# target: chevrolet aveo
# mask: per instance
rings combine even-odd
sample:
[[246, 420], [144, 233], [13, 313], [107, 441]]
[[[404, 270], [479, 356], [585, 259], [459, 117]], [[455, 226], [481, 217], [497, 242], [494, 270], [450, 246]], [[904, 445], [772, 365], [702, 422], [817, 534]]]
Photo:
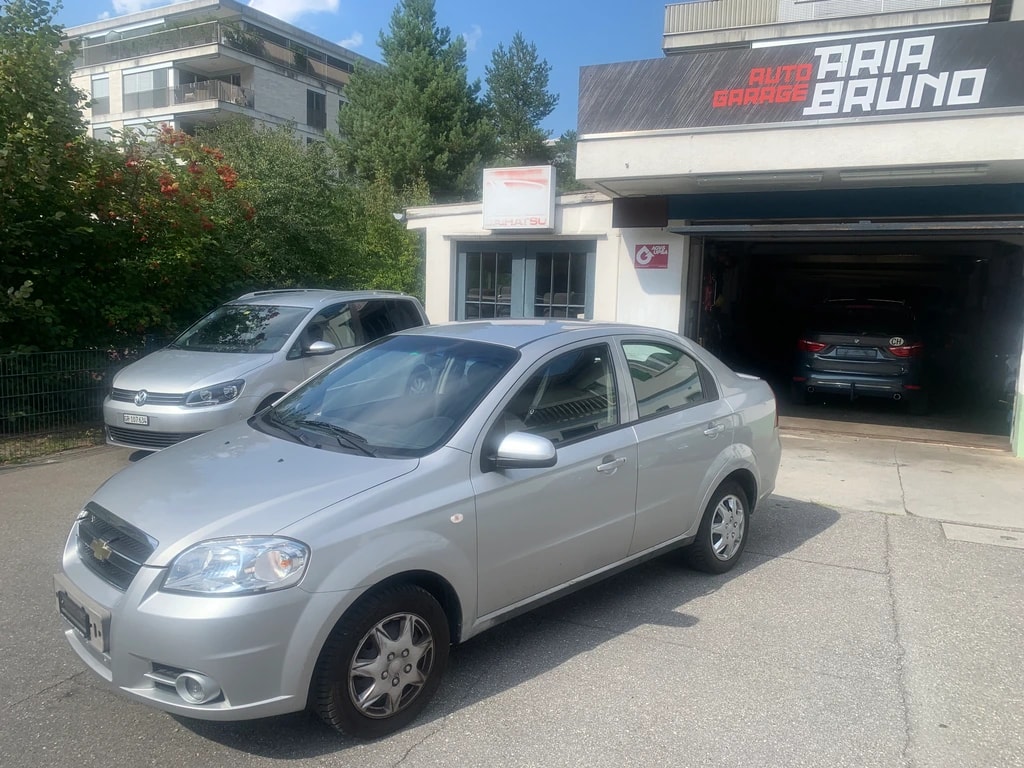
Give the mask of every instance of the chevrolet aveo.
[[781, 455], [775, 398], [764, 381], [735, 373], [702, 349], [669, 332], [614, 324], [525, 320], [459, 323], [414, 329], [380, 339], [316, 375], [262, 413], [155, 453], [109, 479], [76, 517], [54, 585], [67, 640], [86, 664], [116, 689], [136, 700], [183, 716], [219, 720], [248, 719], [312, 708], [331, 726], [360, 738], [380, 737], [408, 724], [427, 704], [448, 664], [449, 648], [529, 608], [675, 547], [697, 569], [720, 574], [735, 566], [747, 541], [751, 512], [773, 489]]

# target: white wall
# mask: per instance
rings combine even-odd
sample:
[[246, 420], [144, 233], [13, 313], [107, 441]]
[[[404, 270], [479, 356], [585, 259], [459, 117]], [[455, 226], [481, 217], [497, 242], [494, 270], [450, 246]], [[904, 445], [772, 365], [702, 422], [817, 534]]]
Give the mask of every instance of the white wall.
[[974, 163], [996, 163], [1017, 164], [1024, 156], [1024, 114], [1009, 114], [996, 116], [832, 125], [806, 125], [784, 128], [695, 133], [642, 134], [580, 137], [577, 156], [577, 176], [580, 180], [612, 182], [618, 179], [634, 179], [696, 176], [719, 173], [760, 173], [877, 167], [890, 167]]
[[[425, 307], [429, 318], [435, 323], [455, 318], [456, 274], [456, 249], [459, 242], [495, 240], [505, 242], [519, 240], [590, 240], [596, 242], [596, 265], [594, 279], [594, 319], [640, 324], [676, 331], [680, 329], [681, 295], [685, 280], [687, 238], [659, 229], [612, 229], [611, 224], [612, 205], [609, 199], [593, 192], [559, 197], [556, 207], [556, 228], [553, 234], [524, 235], [492, 234], [482, 228], [482, 208], [480, 204], [422, 207], [407, 210], [408, 228], [422, 231], [425, 253]], [[669, 244], [669, 265], [667, 269], [637, 270], [632, 262], [635, 244]]]

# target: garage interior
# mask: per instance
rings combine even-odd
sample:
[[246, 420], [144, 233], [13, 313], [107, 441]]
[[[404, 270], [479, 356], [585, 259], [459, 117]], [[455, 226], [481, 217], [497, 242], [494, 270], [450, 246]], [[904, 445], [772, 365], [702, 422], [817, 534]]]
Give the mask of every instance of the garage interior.
[[[782, 418], [827, 420], [833, 429], [870, 434], [864, 424], [899, 430], [931, 430], [957, 434], [966, 444], [1008, 447], [1012, 405], [1006, 393], [1007, 378], [1016, 381], [1024, 313], [1024, 245], [1018, 223], [1002, 227], [994, 222], [955, 225], [919, 224], [881, 225], [866, 223], [842, 227], [819, 224], [715, 226], [711, 223], [686, 228], [692, 239], [691, 256], [702, 268], [690, 271], [687, 309], [690, 334], [735, 369], [765, 377], [778, 393]], [[914, 313], [923, 334], [930, 395], [926, 414], [913, 415], [905, 402], [868, 397], [853, 399], [839, 395], [812, 395], [805, 405], [791, 403], [789, 393], [797, 342], [813, 306], [826, 299], [884, 299], [905, 301]]]

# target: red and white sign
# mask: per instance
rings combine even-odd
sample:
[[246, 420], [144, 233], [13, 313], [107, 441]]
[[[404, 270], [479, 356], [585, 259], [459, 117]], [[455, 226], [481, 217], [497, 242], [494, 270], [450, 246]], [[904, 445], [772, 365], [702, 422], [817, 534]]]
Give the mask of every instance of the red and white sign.
[[526, 167], [487, 169], [483, 170], [483, 228], [491, 230], [550, 230], [554, 228], [555, 203], [555, 170], [553, 166], [532, 166]]
[[669, 244], [635, 244], [634, 264], [636, 269], [667, 269], [669, 257]]

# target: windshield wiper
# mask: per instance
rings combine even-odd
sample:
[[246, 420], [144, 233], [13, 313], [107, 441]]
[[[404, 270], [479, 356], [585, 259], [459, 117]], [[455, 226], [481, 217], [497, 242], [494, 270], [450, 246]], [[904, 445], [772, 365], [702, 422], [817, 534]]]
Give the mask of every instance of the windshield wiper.
[[340, 444], [343, 440], [344, 443], [368, 456], [376, 457], [375, 451], [368, 447], [366, 439], [362, 436], [343, 427], [327, 422], [309, 419], [302, 419], [295, 424], [326, 431], [336, 438]]

